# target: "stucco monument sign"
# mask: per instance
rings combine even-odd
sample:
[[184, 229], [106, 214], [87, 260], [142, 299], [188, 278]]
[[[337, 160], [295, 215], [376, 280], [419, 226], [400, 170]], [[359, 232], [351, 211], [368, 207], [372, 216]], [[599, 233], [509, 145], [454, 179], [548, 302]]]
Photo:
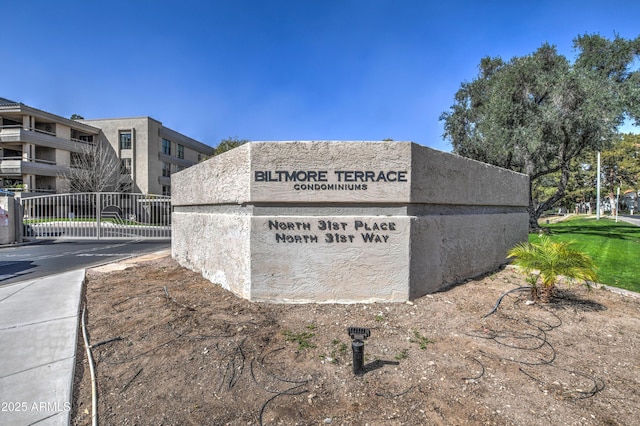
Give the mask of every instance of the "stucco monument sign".
[[494, 269], [504, 263], [507, 250], [528, 237], [528, 177], [523, 175], [407, 142], [252, 142], [173, 175], [172, 255], [179, 263], [240, 296], [250, 300], [283, 303], [330, 302], [402, 302], [439, 290]]

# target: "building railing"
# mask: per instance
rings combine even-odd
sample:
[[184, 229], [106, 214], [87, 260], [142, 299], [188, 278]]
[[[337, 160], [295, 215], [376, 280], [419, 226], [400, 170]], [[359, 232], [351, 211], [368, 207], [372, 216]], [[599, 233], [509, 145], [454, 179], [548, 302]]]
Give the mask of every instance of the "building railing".
[[20, 156], [14, 156], [12, 157], [0, 157], [0, 161], [5, 161], [5, 160], [9, 161], [11, 160], [15, 161], [16, 160], [26, 162], [33, 162], [45, 164], [56, 165], [58, 164], [54, 161], [35, 158], [26, 158], [26, 159]]
[[26, 130], [28, 130], [43, 134], [44, 134], [56, 137], [57, 136], [55, 132], [49, 131], [44, 130], [36, 128], [30, 128]]
[[75, 142], [91, 145], [95, 144], [94, 143], [94, 141], [89, 141], [83, 140], [76, 138], [71, 137], [70, 140]]
[[[31, 131], [37, 133], [48, 135], [54, 137], [58, 137], [55, 132], [48, 131], [36, 128], [30, 127], [32, 128], [25, 128], [21, 125], [2, 125], [0, 128], [1, 133], [3, 129], [12, 130], [20, 130]], [[90, 145], [92, 145], [96, 142], [93, 140], [89, 141], [85, 140], [75, 137], [70, 137], [68, 140], [75, 142]], [[93, 136], [92, 134], [88, 136]]]

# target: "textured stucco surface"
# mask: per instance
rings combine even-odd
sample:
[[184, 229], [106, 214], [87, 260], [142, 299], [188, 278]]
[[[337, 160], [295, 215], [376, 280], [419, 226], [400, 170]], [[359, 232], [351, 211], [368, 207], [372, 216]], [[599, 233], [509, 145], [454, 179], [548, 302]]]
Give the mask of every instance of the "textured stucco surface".
[[251, 300], [286, 303], [403, 301], [437, 291], [494, 269], [504, 263], [507, 250], [527, 237], [528, 177], [481, 163], [406, 142], [258, 142], [247, 144], [174, 175], [173, 255], [178, 262], [239, 295]]
[[427, 215], [413, 217], [411, 231], [411, 298], [438, 291], [469, 278], [475, 277], [492, 270], [505, 263], [506, 250], [525, 240], [528, 232], [528, 213], [517, 213], [471, 214]]
[[207, 279], [240, 296], [250, 298], [250, 264], [251, 260], [250, 247], [250, 217], [245, 214], [207, 214], [174, 212], [172, 219], [172, 233], [178, 237], [172, 239], [172, 255], [178, 263], [194, 271], [199, 272]]
[[411, 203], [420, 204], [464, 205], [491, 206], [528, 206], [528, 177], [508, 170], [448, 153], [413, 144], [411, 153], [413, 166], [411, 194]]
[[251, 171], [250, 144], [246, 144], [172, 175], [172, 204], [177, 206], [186, 205], [209, 205], [242, 204], [250, 201], [250, 185]]
[[409, 279], [409, 219], [405, 217], [353, 216], [294, 216], [253, 217], [251, 250], [253, 277], [251, 299], [259, 301], [282, 302], [347, 302], [355, 300], [370, 302], [379, 301], [404, 301], [408, 299]]

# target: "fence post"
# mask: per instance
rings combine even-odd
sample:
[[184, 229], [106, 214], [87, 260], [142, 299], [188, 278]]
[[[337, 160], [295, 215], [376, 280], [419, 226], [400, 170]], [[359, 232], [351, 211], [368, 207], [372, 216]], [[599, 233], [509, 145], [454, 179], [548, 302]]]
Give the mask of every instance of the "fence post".
[[101, 204], [101, 193], [97, 192], [99, 193], [96, 193], [96, 227], [97, 239], [100, 240], [101, 238], [101, 209], [102, 211]]

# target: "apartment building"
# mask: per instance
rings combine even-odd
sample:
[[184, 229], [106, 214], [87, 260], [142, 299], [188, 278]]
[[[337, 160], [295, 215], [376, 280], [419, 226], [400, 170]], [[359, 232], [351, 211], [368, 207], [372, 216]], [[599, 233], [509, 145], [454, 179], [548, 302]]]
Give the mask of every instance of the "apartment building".
[[98, 128], [68, 119], [16, 102], [0, 97], [0, 188], [27, 193], [47, 193], [66, 192], [69, 188], [62, 176], [70, 167], [72, 153], [81, 153], [84, 144], [93, 143], [100, 132]]
[[215, 152], [213, 148], [171, 129], [164, 126], [161, 122], [149, 117], [134, 117], [132, 118], [95, 119], [79, 120], [79, 122], [101, 129], [97, 140], [108, 142], [120, 159], [122, 172], [130, 173], [136, 192], [167, 195], [171, 194], [171, 174], [196, 164], [207, 156], [211, 156]]
[[149, 117], [145, 117], [87, 120], [72, 120], [0, 97], [0, 187], [20, 193], [24, 196], [48, 193], [63, 193], [68, 191], [68, 184], [63, 175], [72, 166], [74, 153], [82, 154], [85, 144], [108, 143], [120, 159], [121, 172], [131, 174], [134, 192], [171, 195], [171, 174], [197, 163], [214, 152], [213, 148], [173, 130], [163, 126], [161, 122]]

